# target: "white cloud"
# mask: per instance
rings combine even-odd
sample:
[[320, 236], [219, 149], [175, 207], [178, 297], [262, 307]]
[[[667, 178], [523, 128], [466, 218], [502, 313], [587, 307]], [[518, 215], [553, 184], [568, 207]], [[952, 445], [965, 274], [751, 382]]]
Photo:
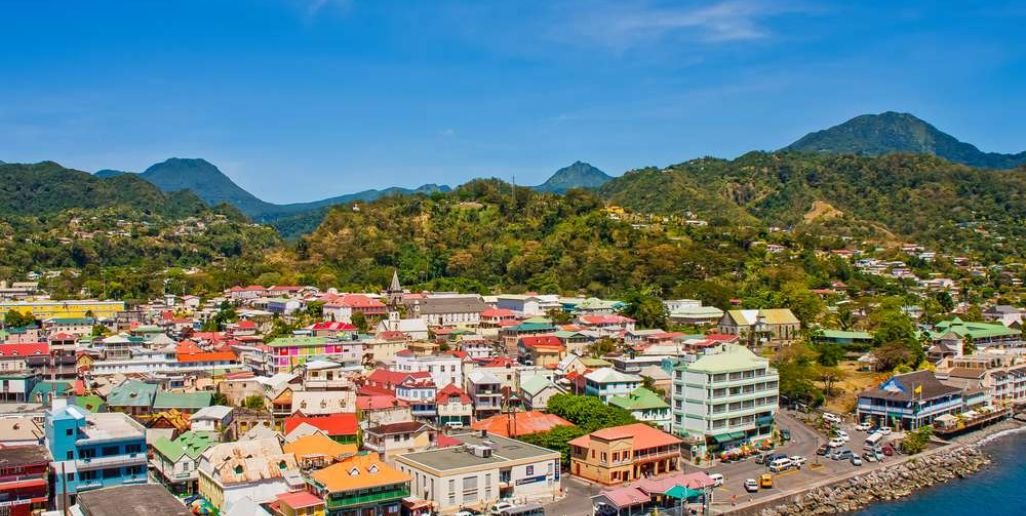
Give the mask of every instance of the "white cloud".
[[624, 49], [661, 39], [673, 34], [681, 34], [691, 41], [704, 44], [745, 41], [768, 38], [772, 33], [765, 21], [772, 16], [803, 11], [797, 5], [756, 0], [722, 0], [697, 6], [658, 6], [646, 1], [632, 2], [616, 2], [589, 9], [577, 3], [570, 16], [570, 25], [575, 35], [591, 42], [619, 49]]
[[352, 0], [306, 0], [305, 10], [308, 17], [315, 17], [325, 9], [331, 7], [339, 9], [349, 9]]

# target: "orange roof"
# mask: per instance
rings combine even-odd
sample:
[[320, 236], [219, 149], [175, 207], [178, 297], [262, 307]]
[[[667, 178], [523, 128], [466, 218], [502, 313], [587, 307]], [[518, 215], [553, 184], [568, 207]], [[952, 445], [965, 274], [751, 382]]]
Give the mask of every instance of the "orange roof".
[[511, 424], [507, 415], [498, 415], [472, 423], [471, 428], [475, 430], [486, 430], [490, 433], [508, 437], [515, 437], [547, 431], [559, 426], [573, 426], [572, 423], [556, 415], [543, 413], [539, 411], [517, 412], [514, 417], [515, 424]]
[[592, 437], [607, 441], [634, 438], [637, 444], [636, 449], [664, 446], [681, 443], [681, 439], [642, 423], [636, 423], [628, 425], [607, 428], [573, 439], [568, 443], [574, 446], [588, 447]]
[[363, 455], [353, 456], [326, 468], [312, 473], [311, 477], [326, 488], [330, 492], [343, 492], [397, 484], [409, 482], [411, 477], [385, 464], [376, 452]]
[[181, 363], [194, 362], [213, 362], [234, 361], [238, 359], [233, 351], [198, 352], [192, 353], [178, 351], [177, 355], [177, 361]]
[[292, 453], [300, 460], [314, 456], [320, 456], [334, 458], [340, 458], [347, 455], [355, 455], [358, 450], [357, 446], [351, 443], [347, 444], [338, 443], [322, 433], [317, 432], [300, 438], [292, 442], [286, 443], [283, 448], [285, 452]]

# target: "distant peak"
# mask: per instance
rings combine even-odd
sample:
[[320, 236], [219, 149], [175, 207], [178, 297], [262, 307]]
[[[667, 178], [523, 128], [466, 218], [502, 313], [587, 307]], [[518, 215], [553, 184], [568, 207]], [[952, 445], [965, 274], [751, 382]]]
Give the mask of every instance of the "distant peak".
[[559, 169], [543, 184], [534, 189], [545, 192], [562, 193], [573, 188], [597, 188], [612, 179], [608, 174], [586, 162], [578, 160], [569, 166]]

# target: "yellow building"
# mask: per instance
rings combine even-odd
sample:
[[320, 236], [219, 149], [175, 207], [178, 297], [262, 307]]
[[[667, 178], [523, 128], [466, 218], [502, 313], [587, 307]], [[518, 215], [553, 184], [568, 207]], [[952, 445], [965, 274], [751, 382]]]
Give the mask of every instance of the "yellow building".
[[569, 441], [571, 452], [571, 474], [593, 482], [607, 485], [620, 484], [651, 476], [681, 471], [681, 440], [671, 435], [642, 423], [633, 424], [603, 429]]
[[280, 513], [285, 516], [325, 516], [325, 504], [323, 499], [307, 491], [300, 491], [294, 492], [279, 494], [277, 500]]
[[114, 317], [117, 313], [125, 311], [125, 302], [117, 301], [71, 300], [60, 301], [46, 300], [30, 300], [26, 301], [10, 301], [0, 302], [0, 311], [5, 313], [12, 309], [23, 314], [31, 314], [36, 318], [42, 320], [54, 318], [82, 318], [91, 316], [98, 319]]

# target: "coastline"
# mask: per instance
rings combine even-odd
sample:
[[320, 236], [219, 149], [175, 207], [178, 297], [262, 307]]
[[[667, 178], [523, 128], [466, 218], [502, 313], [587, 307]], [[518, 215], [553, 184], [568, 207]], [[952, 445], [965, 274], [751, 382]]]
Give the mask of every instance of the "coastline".
[[1026, 432], [1026, 423], [1012, 418], [954, 439], [939, 447], [913, 456], [907, 456], [885, 467], [863, 474], [857, 472], [814, 485], [796, 493], [789, 493], [745, 507], [740, 507], [728, 513], [768, 516], [851, 513], [861, 510], [874, 503], [902, 499], [921, 491], [957, 478], [965, 478], [987, 467], [992, 461], [983, 449], [987, 444], [1006, 436]]

